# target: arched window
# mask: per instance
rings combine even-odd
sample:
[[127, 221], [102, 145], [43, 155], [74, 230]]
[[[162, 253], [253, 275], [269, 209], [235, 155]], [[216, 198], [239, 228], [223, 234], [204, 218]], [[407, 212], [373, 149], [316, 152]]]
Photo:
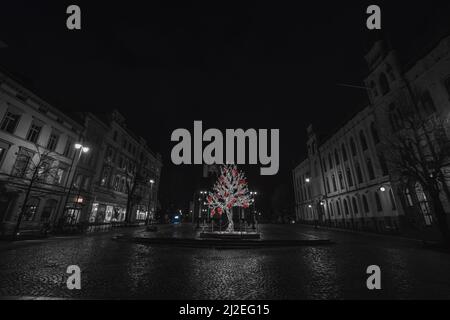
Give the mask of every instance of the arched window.
[[368, 146], [366, 138], [364, 133], [362, 129], [359, 134], [361, 146], [363, 151], [367, 150], [368, 148]]
[[357, 206], [357, 201], [356, 197], [353, 197], [352, 200], [353, 210], [356, 216], [359, 212], [358, 205]]
[[348, 159], [347, 153], [345, 145], [342, 145], [342, 152], [343, 160], [345, 161], [349, 160]]
[[328, 205], [330, 216], [332, 217], [334, 216], [333, 207], [333, 203], [334, 202], [330, 201], [329, 206]]
[[34, 218], [37, 212], [38, 206], [39, 208], [40, 199], [36, 197], [31, 197], [33, 198], [28, 199], [27, 203], [25, 204], [24, 215], [23, 217], [24, 221], [33, 221]]
[[332, 178], [333, 192], [337, 191], [337, 189], [336, 180], [334, 175], [332, 175], [331, 180]]
[[369, 213], [370, 209], [369, 211], [369, 206], [367, 198], [365, 195], [362, 195], [363, 206], [364, 210], [365, 213]]
[[347, 217], [350, 213], [348, 203], [346, 199], [343, 200], [344, 206], [345, 215], [347, 215]]
[[380, 168], [381, 166], [383, 176], [387, 176], [389, 174], [388, 167], [386, 161], [386, 160], [383, 153], [380, 153], [378, 156], [380, 164]]
[[336, 165], [339, 165], [340, 163], [339, 157], [337, 149], [336, 148], [334, 152]]
[[433, 100], [429, 92], [430, 91], [425, 91], [422, 96], [422, 101], [424, 112], [427, 114], [431, 114], [437, 111]]
[[352, 174], [350, 168], [347, 168], [346, 170], [346, 174], [349, 187], [353, 187], [354, 186]]
[[369, 158], [368, 157], [366, 161], [368, 173], [369, 175], [369, 179], [371, 180], [375, 179], [375, 174], [372, 162], [373, 161]]
[[358, 162], [356, 162], [355, 165], [356, 173], [358, 181], [359, 185], [360, 184], [364, 182], [363, 180], [363, 176], [361, 168]]
[[379, 195], [378, 192], [376, 192], [374, 193], [375, 197], [375, 200], [378, 213], [379, 212], [381, 212], [383, 210], [381, 200]]
[[340, 216], [341, 216], [341, 211], [340, 204], [339, 200], [336, 201], [337, 215]]
[[389, 83], [385, 74], [383, 73], [381, 73], [379, 77], [379, 85], [382, 96], [383, 95], [387, 94], [390, 90]]
[[393, 102], [389, 107], [389, 118], [390, 124], [393, 130], [393, 132], [397, 132], [400, 128], [401, 127], [400, 118], [399, 118], [396, 105]]
[[357, 151], [355, 142], [353, 138], [350, 138], [350, 144], [351, 152], [353, 157], [357, 155]]
[[375, 144], [377, 144], [381, 141], [380, 140], [377, 129], [376, 130], [375, 124], [373, 121], [370, 126], [373, 140]]
[[342, 171], [339, 171], [338, 175], [339, 179], [340, 189], [345, 189], [345, 184]]

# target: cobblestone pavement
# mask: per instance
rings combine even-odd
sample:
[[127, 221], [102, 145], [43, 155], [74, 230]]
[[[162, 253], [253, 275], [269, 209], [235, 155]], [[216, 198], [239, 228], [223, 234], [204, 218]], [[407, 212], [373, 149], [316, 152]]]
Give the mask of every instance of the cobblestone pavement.
[[[0, 296], [9, 297], [95, 298], [164, 299], [413, 299], [450, 298], [450, 255], [422, 248], [419, 242], [378, 236], [356, 234], [327, 230], [320, 230], [298, 225], [275, 225], [261, 226], [265, 238], [303, 239], [329, 238], [337, 242], [333, 246], [239, 250], [225, 250], [155, 247], [112, 240], [112, 235], [120, 233], [139, 235], [189, 237], [195, 234], [191, 225], [174, 226], [161, 226], [157, 234], [138, 229], [79, 237], [63, 238], [53, 238], [42, 241], [28, 241], [17, 244], [0, 243]], [[382, 290], [375, 292], [366, 289], [366, 267], [376, 264], [382, 268]], [[81, 269], [82, 289], [78, 291], [69, 291], [66, 286], [68, 265], [78, 265]]]

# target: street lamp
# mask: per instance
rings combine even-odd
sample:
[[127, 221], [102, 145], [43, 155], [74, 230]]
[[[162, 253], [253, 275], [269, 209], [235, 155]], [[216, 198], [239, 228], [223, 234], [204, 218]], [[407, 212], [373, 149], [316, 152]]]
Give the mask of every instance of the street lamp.
[[[149, 223], [150, 217], [150, 208], [153, 196], [153, 186], [155, 182], [155, 180], [151, 179], [149, 180], [150, 186], [150, 191], [148, 199], [147, 214], [146, 221], [146, 225], [150, 224]], [[153, 223], [153, 216], [151, 220]]]
[[[60, 217], [60, 220], [65, 218], [64, 217], [65, 213], [68, 202], [72, 189], [76, 171], [77, 166], [82, 154], [84, 153], [88, 153], [90, 150], [90, 148], [82, 145], [83, 144], [77, 143], [73, 146], [78, 152], [78, 157], [76, 152], [72, 159], [71, 167], [70, 167], [68, 175], [68, 178], [65, 185], [65, 189], [67, 188], [67, 184], [69, 180], [72, 171], [73, 169], [74, 173], [71, 180], [62, 211], [62, 217]], [[78, 187], [81, 188], [81, 186]]]
[[386, 191], [386, 187], [384, 186], [382, 186], [378, 189], [382, 192], [385, 192]]
[[310, 183], [311, 181], [311, 179], [310, 178], [306, 178], [305, 181], [306, 183]]

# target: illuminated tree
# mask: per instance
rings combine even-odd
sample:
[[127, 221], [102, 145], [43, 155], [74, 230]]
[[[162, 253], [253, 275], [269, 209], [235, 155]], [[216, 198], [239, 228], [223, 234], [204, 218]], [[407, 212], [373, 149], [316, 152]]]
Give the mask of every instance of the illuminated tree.
[[207, 198], [208, 206], [211, 210], [211, 216], [217, 215], [221, 216], [225, 211], [228, 221], [228, 226], [226, 232], [234, 232], [234, 227], [232, 209], [234, 207], [239, 207], [248, 208], [253, 200], [249, 191], [247, 181], [242, 171], [238, 170], [235, 165], [226, 165], [221, 167], [220, 175], [213, 189], [213, 192], [210, 192]]

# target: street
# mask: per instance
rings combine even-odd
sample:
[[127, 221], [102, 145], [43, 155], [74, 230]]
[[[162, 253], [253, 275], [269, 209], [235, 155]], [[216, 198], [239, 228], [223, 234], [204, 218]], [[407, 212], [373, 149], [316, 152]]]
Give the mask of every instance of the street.
[[[450, 255], [423, 248], [420, 242], [402, 239], [321, 229], [297, 225], [262, 225], [263, 238], [294, 239], [330, 239], [337, 243], [331, 246], [233, 250], [198, 249], [166, 247], [153, 247], [122, 241], [115, 241], [111, 238], [116, 234], [159, 236], [190, 237], [196, 235], [191, 225], [164, 225], [155, 233], [146, 232], [143, 228], [122, 230], [101, 234], [14, 243], [0, 243], [0, 297], [92, 298], [97, 299], [121, 298], [128, 299], [445, 299], [450, 299]], [[380, 265], [382, 290], [370, 292], [366, 286], [366, 268], [371, 265]], [[66, 283], [69, 276], [66, 272], [68, 265], [78, 265], [81, 270], [82, 290], [67, 290]]]

